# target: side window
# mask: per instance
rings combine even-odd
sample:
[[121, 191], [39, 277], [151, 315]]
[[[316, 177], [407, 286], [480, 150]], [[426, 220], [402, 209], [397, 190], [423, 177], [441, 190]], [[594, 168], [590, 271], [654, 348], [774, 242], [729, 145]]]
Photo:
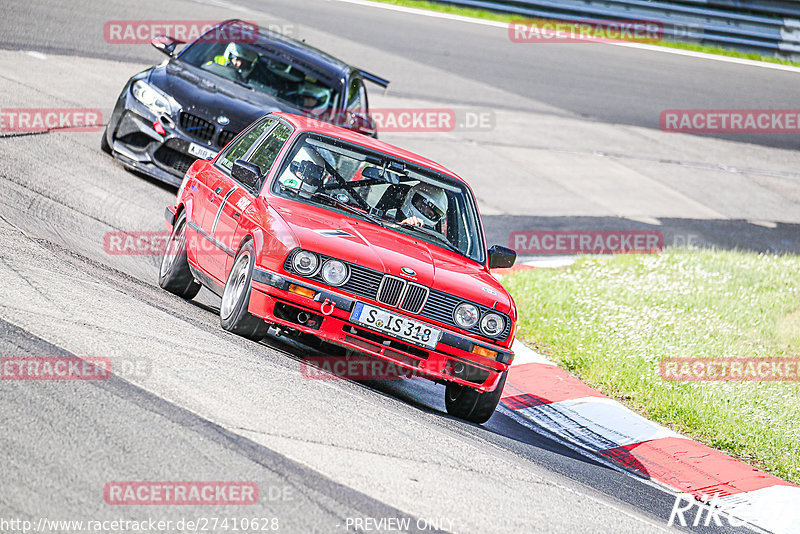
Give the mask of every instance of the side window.
[[353, 77], [349, 83], [348, 92], [347, 110], [356, 113], [363, 113], [366, 104], [364, 92], [364, 87], [359, 77]]
[[258, 165], [261, 170], [262, 175], [266, 176], [276, 159], [281, 149], [290, 135], [292, 131], [290, 127], [283, 124], [278, 124], [272, 132], [266, 137], [262, 143], [253, 153], [249, 159], [250, 162]]
[[273, 118], [265, 121], [249, 131], [236, 142], [228, 147], [223, 154], [221, 154], [215, 162], [229, 173], [232, 171], [233, 163], [238, 159], [242, 158], [255, 141], [268, 129], [276, 122]]

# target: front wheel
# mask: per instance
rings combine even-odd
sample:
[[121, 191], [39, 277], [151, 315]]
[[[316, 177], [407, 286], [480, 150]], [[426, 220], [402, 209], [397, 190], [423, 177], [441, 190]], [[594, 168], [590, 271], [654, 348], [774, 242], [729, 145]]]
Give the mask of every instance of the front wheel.
[[449, 414], [476, 424], [482, 424], [489, 420], [493, 414], [499, 402], [506, 381], [507, 371], [504, 371], [496, 388], [490, 392], [480, 392], [473, 388], [453, 383], [449, 383], [446, 387], [445, 396], [446, 409]]
[[200, 284], [196, 282], [188, 264], [186, 249], [186, 215], [183, 211], [178, 217], [174, 225], [165, 251], [162, 260], [159, 272], [159, 284], [163, 289], [188, 300], [194, 298], [201, 288]]
[[267, 335], [268, 326], [264, 320], [249, 313], [248, 308], [251, 291], [252, 274], [255, 263], [255, 249], [252, 242], [248, 240], [242, 246], [237, 254], [225, 285], [220, 308], [220, 323], [224, 329], [252, 340], [258, 341]]

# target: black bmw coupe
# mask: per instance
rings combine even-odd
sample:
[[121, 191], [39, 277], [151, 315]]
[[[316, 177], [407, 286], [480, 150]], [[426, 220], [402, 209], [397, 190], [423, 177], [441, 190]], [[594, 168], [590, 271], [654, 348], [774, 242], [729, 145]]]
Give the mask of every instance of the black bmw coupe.
[[377, 136], [374, 119], [370, 116], [365, 81], [373, 82], [385, 88], [389, 81], [351, 66], [311, 46], [240, 20], [229, 20], [219, 24], [177, 52], [177, 48], [186, 43], [166, 36], [154, 39], [152, 45], [168, 56], [167, 60], [132, 77], [121, 92], [101, 141], [101, 148], [128, 167], [173, 185], [180, 184], [185, 172], [196, 159], [210, 159], [243, 129], [261, 116], [277, 111], [306, 115], [372, 136]]

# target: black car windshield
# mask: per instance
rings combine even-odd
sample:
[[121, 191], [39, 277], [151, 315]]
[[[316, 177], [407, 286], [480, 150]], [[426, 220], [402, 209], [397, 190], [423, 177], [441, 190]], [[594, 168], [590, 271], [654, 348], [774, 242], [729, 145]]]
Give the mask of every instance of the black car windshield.
[[291, 57], [284, 54], [280, 54], [260, 44], [224, 43], [211, 43], [197, 42], [185, 50], [180, 56], [181, 61], [256, 91], [267, 94], [292, 106], [318, 117], [338, 106], [339, 92], [312, 76], [292, 62]]
[[484, 261], [483, 245], [478, 216], [473, 196], [468, 188], [459, 181], [399, 159], [330, 137], [316, 134], [305, 134], [297, 140], [272, 184], [273, 194], [321, 206], [327, 209], [338, 210], [383, 226], [389, 230], [411, 235], [440, 247], [449, 249], [480, 263]]

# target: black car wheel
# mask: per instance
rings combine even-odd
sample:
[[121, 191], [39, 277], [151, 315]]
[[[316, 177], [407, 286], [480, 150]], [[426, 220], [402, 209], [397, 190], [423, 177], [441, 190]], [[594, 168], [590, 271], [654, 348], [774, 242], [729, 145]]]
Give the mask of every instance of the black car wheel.
[[506, 381], [507, 371], [502, 373], [501, 378], [495, 390], [488, 392], [480, 392], [473, 388], [452, 383], [446, 385], [445, 398], [446, 409], [449, 414], [476, 424], [482, 424], [489, 420], [493, 414], [499, 402]]
[[264, 320], [249, 313], [248, 308], [251, 291], [252, 274], [255, 263], [255, 250], [252, 241], [245, 241], [237, 254], [225, 285], [220, 310], [220, 323], [224, 329], [252, 340], [257, 341], [263, 338], [267, 333], [268, 325]]
[[186, 253], [186, 214], [182, 212], [175, 223], [163, 256], [159, 272], [159, 286], [166, 290], [185, 299], [192, 299], [199, 292], [201, 285], [194, 278], [190, 270]]

